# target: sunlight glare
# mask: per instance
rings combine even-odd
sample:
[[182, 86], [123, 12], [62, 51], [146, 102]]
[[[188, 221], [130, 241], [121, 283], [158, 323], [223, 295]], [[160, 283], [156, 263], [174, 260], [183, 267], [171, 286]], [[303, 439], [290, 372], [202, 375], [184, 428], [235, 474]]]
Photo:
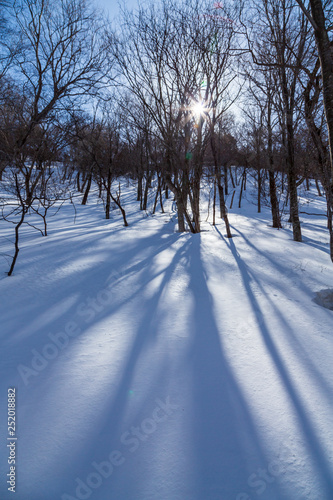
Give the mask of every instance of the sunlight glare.
[[198, 102], [192, 106], [192, 111], [194, 115], [198, 118], [203, 115], [205, 108], [205, 107], [202, 103]]

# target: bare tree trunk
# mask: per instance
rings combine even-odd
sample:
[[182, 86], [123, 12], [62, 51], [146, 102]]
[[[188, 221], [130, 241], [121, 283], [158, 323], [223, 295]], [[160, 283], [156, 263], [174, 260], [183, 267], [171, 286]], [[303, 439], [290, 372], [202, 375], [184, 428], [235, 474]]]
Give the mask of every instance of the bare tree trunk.
[[332, 209], [333, 205], [333, 196], [331, 192], [332, 191], [330, 191], [327, 196], [327, 204], [328, 228], [330, 236], [330, 256], [333, 263], [333, 219], [332, 221], [333, 211]]
[[21, 217], [18, 223], [15, 227], [15, 251], [8, 275], [9, 276], [11, 276], [14, 270], [14, 269], [17, 259], [19, 252], [19, 230], [24, 221], [25, 216], [26, 212], [25, 207], [22, 207], [22, 210]]
[[232, 183], [233, 189], [235, 189], [236, 188], [235, 183], [233, 176], [231, 167], [229, 167], [230, 178]]
[[147, 210], [148, 200], [148, 193], [149, 187], [151, 183], [151, 173], [147, 172], [147, 175], [145, 185], [144, 194], [143, 199], [142, 210]]
[[158, 184], [155, 197], [153, 210], [152, 214], [155, 214], [158, 198], [159, 197], [161, 181], [159, 175], [158, 177]]
[[[219, 192], [220, 192], [220, 186], [222, 185], [222, 181], [220, 168], [216, 163], [215, 170], [215, 177], [217, 184]], [[224, 211], [223, 206], [223, 200], [219, 195], [220, 211], [220, 217], [222, 220]], [[214, 153], [213, 154], [214, 156]]]
[[281, 220], [280, 215], [279, 204], [277, 196], [276, 184], [274, 172], [273, 142], [273, 138], [271, 118], [272, 104], [271, 94], [269, 94], [268, 99], [267, 118], [268, 140], [268, 152], [269, 174], [269, 187], [271, 207], [272, 219], [272, 224], [273, 228], [282, 228]]
[[82, 192], [80, 184], [80, 172], [78, 172], [76, 176], [76, 178], [77, 188], [78, 192]]
[[213, 197], [213, 224], [215, 227], [215, 223], [216, 207], [216, 175], [214, 178], [214, 185], [213, 190], [214, 188]]
[[240, 192], [238, 208], [241, 208], [241, 203], [244, 186], [245, 180], [245, 167], [244, 169], [241, 182], [241, 188]]
[[232, 196], [231, 201], [229, 209], [230, 207], [230, 211], [231, 210], [233, 206], [234, 197], [236, 192], [236, 190], [234, 190]]
[[298, 204], [298, 198], [296, 182], [296, 178], [295, 174], [292, 169], [289, 169], [288, 174], [289, 193], [290, 209], [290, 219], [292, 224], [293, 230], [293, 237], [294, 241], [302, 242], [301, 230], [299, 217]]
[[[323, 141], [321, 129], [317, 125], [314, 116], [314, 110], [318, 102], [321, 92], [321, 88], [318, 79], [315, 77], [318, 71], [318, 61], [314, 68], [310, 79], [304, 93], [304, 101], [305, 115], [310, 134], [317, 151], [318, 158], [318, 162], [320, 169], [321, 181], [324, 188], [327, 204], [328, 228], [330, 236], [330, 257], [333, 262], [333, 241], [332, 218], [333, 201], [332, 182], [332, 169], [330, 163], [331, 159], [325, 143]], [[319, 197], [322, 196], [317, 177], [315, 181]]]
[[288, 103], [288, 91], [285, 84], [283, 91], [284, 93], [285, 108], [286, 128], [286, 161], [290, 209], [290, 220], [292, 224], [294, 241], [301, 242], [302, 240], [301, 227], [299, 217], [298, 201], [297, 184], [297, 180], [295, 171], [294, 150], [294, 129], [292, 112]]
[[[321, 67], [323, 86], [323, 93], [325, 113], [328, 131], [330, 151], [330, 159], [331, 171], [330, 186], [329, 188], [330, 194], [328, 198], [329, 205], [329, 220], [332, 221], [333, 201], [333, 58], [331, 44], [326, 27], [326, 23], [322, 0], [310, 0], [311, 9], [313, 20], [316, 25], [315, 34], [316, 41]], [[330, 256], [333, 263], [333, 237], [332, 222], [329, 222], [330, 244]]]
[[41, 216], [43, 220], [44, 227], [44, 231], [43, 236], [48, 236], [47, 229], [47, 208], [45, 208], [44, 214], [41, 214]]
[[119, 185], [119, 191], [116, 193], [116, 197], [113, 196], [110, 188], [110, 194], [111, 198], [121, 211], [123, 218], [125, 228], [126, 227], [129, 225], [126, 218], [126, 213], [121, 204], [120, 199], [120, 195], [121, 191], [120, 186], [120, 182]]
[[261, 199], [262, 181], [261, 170], [262, 169], [258, 168], [258, 183], [257, 188], [258, 186], [257, 197], [257, 209], [258, 213], [261, 213]]
[[82, 201], [82, 205], [86, 205], [88, 198], [89, 192], [91, 187], [92, 179], [92, 173], [90, 173], [88, 179], [87, 184], [84, 195]]
[[227, 209], [226, 207], [223, 187], [221, 181], [221, 174], [220, 169], [217, 162], [217, 154], [214, 130], [212, 130], [211, 137], [211, 146], [213, 154], [215, 167], [215, 182], [217, 182], [218, 189], [220, 202], [220, 206], [221, 216], [224, 220], [228, 239], [232, 237], [232, 235], [230, 230], [230, 226], [227, 213]]
[[137, 201], [143, 202], [142, 201], [142, 195], [143, 191], [142, 184], [142, 176], [140, 173], [138, 177], [137, 194]]
[[326, 20], [322, 0], [310, 0], [311, 11], [315, 27], [314, 31], [321, 67], [323, 86], [324, 105], [327, 125], [329, 138], [330, 152], [331, 176], [333, 180], [333, 58], [331, 44], [326, 27]]
[[98, 187], [99, 191], [98, 196], [101, 200], [102, 196], [102, 182], [101, 177], [98, 182]]
[[162, 189], [162, 185], [160, 185], [159, 194], [160, 192], [160, 204], [162, 213], [165, 213], [163, 203]]
[[270, 196], [271, 206], [272, 220], [272, 224], [273, 228], [278, 228], [278, 229], [282, 228], [280, 216], [279, 205], [277, 197], [276, 189], [276, 185], [274, 173], [275, 172], [269, 171], [269, 182]]
[[106, 187], [106, 200], [105, 211], [106, 219], [110, 219], [110, 215], [111, 199], [111, 191], [112, 177], [111, 168], [109, 168], [108, 173]]
[[181, 196], [175, 195], [176, 197], [177, 208], [178, 228], [179, 232], [185, 232], [185, 230], [184, 211], [183, 200], [182, 202]]
[[228, 196], [229, 192], [228, 194], [228, 167], [226, 166], [224, 166], [224, 191], [226, 196]]
[[200, 233], [200, 185], [202, 173], [201, 161], [202, 160], [198, 159], [199, 164], [195, 166], [193, 183], [192, 186], [192, 201], [191, 205], [193, 216], [194, 227], [196, 233]]
[[[165, 179], [166, 177], [166, 182], [172, 192], [174, 193], [177, 206], [178, 228], [179, 232], [185, 232], [186, 229], [184, 219], [185, 218], [191, 232], [195, 234], [195, 230], [188, 213], [186, 208], [184, 204], [184, 192], [174, 183], [172, 181], [169, 173], [167, 173]], [[174, 181], [177, 182], [176, 176]]]
[[222, 217], [225, 223], [225, 224], [227, 235], [228, 238], [232, 238], [231, 229], [230, 231], [230, 226], [228, 218], [227, 211], [225, 203], [224, 195], [223, 191], [223, 187], [221, 184], [219, 187], [218, 185], [220, 201], [222, 198], [223, 202], [223, 208]]

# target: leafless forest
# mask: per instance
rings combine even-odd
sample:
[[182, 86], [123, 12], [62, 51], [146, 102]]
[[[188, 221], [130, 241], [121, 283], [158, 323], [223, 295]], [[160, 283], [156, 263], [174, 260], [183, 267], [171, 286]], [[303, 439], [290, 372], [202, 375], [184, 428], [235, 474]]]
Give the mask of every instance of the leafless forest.
[[299, 185], [311, 182], [317, 186], [318, 194], [327, 199], [327, 224], [331, 237], [331, 257], [333, 261], [332, 213], [333, 209], [333, 79], [332, 2], [319, 0], [258, 0], [214, 3], [204, 0], [163, 0], [157, 4], [147, 3], [132, 12], [124, 10], [117, 22], [109, 22], [105, 15], [85, 0], [2, 0], [0, 24], [0, 155], [1, 217], [13, 225], [15, 245], [8, 274], [12, 275], [19, 251], [21, 227], [30, 223], [30, 214], [39, 214], [42, 225], [35, 228], [47, 237], [48, 209], [83, 193], [82, 203], [87, 204], [91, 187], [96, 186], [103, 201], [107, 220], [112, 205], [121, 211], [125, 226], [129, 224], [118, 179], [122, 175], [137, 181], [137, 197], [142, 211], [147, 209], [148, 192], [154, 190], [154, 210], [163, 210], [163, 200], [171, 196], [176, 200], [179, 231], [200, 232], [200, 191], [202, 179], [208, 176], [214, 186], [213, 225], [219, 216], [225, 221], [227, 237], [232, 237], [225, 198], [235, 187], [235, 175], [240, 176], [243, 190], [248, 175], [254, 176], [258, 192], [258, 212], [264, 199], [270, 204], [273, 228], [281, 228], [281, 192], [288, 202], [294, 241], [302, 241], [298, 196]]

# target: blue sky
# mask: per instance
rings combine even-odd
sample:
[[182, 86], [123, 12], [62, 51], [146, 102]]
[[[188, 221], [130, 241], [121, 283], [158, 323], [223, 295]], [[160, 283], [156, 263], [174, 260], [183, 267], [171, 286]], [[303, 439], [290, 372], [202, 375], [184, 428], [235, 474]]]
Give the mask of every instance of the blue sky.
[[[118, 4], [118, 0], [94, 0], [95, 4], [109, 12], [110, 16], [110, 17], [114, 17], [119, 11]], [[125, 3], [129, 8], [134, 8], [137, 4], [137, 0], [121, 0], [121, 3]]]

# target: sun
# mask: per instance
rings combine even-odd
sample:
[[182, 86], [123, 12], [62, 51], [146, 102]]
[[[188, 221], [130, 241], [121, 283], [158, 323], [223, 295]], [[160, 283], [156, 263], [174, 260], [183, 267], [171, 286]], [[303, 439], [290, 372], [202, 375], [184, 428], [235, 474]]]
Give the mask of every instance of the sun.
[[193, 115], [197, 118], [200, 118], [204, 113], [206, 109], [202, 102], [197, 102], [193, 104], [191, 108], [192, 110]]

